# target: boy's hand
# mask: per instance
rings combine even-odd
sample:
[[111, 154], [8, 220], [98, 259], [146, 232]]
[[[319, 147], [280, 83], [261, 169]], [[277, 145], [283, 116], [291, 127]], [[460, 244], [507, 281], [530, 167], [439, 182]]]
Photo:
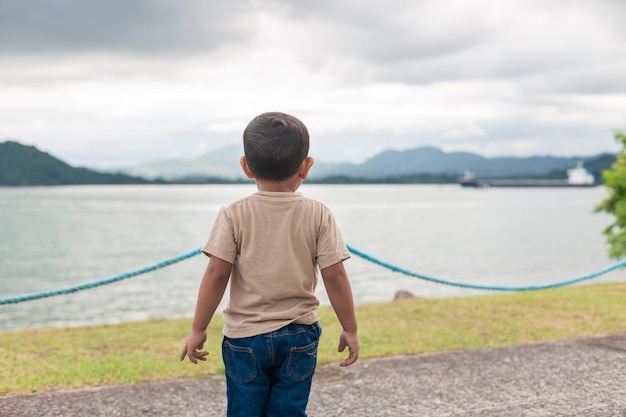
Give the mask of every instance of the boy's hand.
[[185, 344], [182, 351], [180, 357], [181, 362], [185, 359], [186, 355], [192, 363], [197, 364], [197, 360], [203, 361], [207, 361], [206, 357], [210, 353], [207, 351], [199, 351], [203, 346], [206, 340], [207, 336], [206, 331], [198, 332], [192, 331], [186, 339]]
[[343, 352], [348, 346], [349, 354], [348, 358], [340, 362], [340, 366], [347, 366], [351, 365], [357, 361], [359, 354], [359, 342], [358, 337], [356, 332], [351, 332], [343, 331], [340, 337], [339, 341], [338, 352]]

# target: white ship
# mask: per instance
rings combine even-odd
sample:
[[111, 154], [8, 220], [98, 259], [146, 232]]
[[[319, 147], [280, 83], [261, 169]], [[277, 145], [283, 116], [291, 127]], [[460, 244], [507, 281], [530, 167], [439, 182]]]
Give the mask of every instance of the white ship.
[[464, 176], [459, 179], [459, 184], [464, 187], [592, 187], [596, 185], [595, 179], [591, 172], [584, 167], [582, 162], [579, 162], [576, 167], [567, 170], [568, 178], [563, 180], [541, 179], [490, 179], [480, 180], [476, 178], [472, 172], [466, 171]]

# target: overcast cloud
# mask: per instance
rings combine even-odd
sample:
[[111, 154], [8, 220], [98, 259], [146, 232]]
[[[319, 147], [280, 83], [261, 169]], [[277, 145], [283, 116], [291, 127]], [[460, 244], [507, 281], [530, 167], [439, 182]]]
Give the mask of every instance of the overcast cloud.
[[171, 157], [190, 157], [240, 141], [242, 130], [250, 119], [261, 112], [275, 110], [289, 112], [301, 118], [311, 130], [313, 156], [326, 161], [360, 161], [383, 149], [433, 145], [448, 151], [465, 150], [487, 155], [587, 155], [619, 149], [611, 133], [626, 124], [626, 2], [619, 0], [556, 0], [380, 1], [143, 0], [123, 1], [39, 0], [0, 0], [0, 140], [10, 139], [34, 145], [75, 165], [112, 167]]

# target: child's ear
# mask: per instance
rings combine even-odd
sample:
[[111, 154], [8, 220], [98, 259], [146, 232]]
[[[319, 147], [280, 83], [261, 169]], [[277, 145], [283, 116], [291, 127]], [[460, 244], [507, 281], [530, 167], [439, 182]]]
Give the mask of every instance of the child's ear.
[[308, 176], [308, 174], [314, 163], [314, 159], [313, 158], [309, 156], [302, 163], [298, 172], [299, 176], [302, 180], [306, 179]]
[[248, 178], [253, 179], [254, 177], [254, 175], [250, 170], [244, 155], [240, 159], [240, 164], [244, 173]]

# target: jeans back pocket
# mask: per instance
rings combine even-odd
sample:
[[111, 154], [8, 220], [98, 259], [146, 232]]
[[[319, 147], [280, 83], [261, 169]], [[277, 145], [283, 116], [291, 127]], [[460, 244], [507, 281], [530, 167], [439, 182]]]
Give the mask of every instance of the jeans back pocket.
[[235, 381], [241, 384], [244, 384], [255, 379], [257, 374], [257, 366], [254, 351], [251, 347], [243, 346], [237, 346], [228, 341], [224, 341], [222, 351], [226, 374]]
[[286, 368], [286, 373], [291, 377], [298, 381], [302, 381], [310, 377], [315, 370], [316, 366], [317, 356], [318, 342], [317, 340], [309, 344], [301, 347], [292, 347], [290, 351], [288, 362]]

